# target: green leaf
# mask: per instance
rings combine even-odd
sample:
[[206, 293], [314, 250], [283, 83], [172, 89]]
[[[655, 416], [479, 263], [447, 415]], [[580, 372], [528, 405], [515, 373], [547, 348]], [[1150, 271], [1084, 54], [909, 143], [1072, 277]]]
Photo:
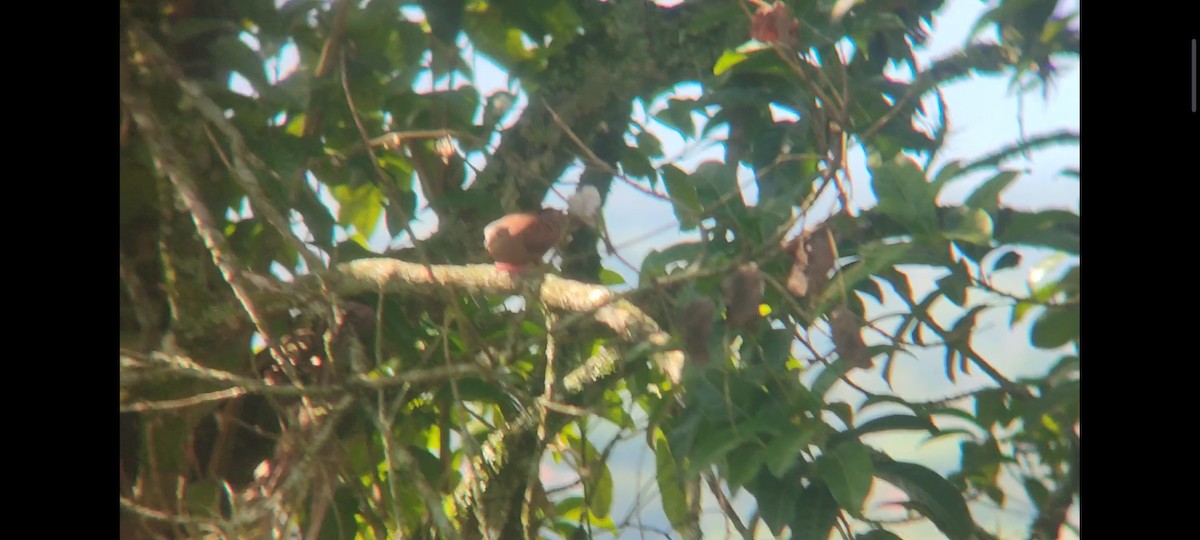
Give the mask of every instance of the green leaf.
[[830, 363], [817, 377], [814, 381], [811, 387], [811, 392], [822, 399], [830, 389], [849, 369], [840, 357]]
[[933, 434], [937, 433], [938, 429], [927, 416], [898, 415], [889, 415], [864, 422], [851, 431], [855, 437], [868, 433], [884, 431], [912, 430], [927, 431]]
[[872, 171], [871, 185], [878, 201], [879, 211], [905, 226], [915, 235], [931, 234], [937, 227], [936, 190], [927, 180], [918, 165], [905, 155], [901, 154], [893, 162], [876, 166]]
[[825, 407], [836, 416], [848, 427], [853, 425], [853, 408], [847, 403], [838, 401], [830, 403]]
[[1010, 319], [1010, 327], [1014, 326], [1020, 322], [1028, 312], [1039, 305], [1031, 302], [1019, 301], [1013, 305], [1012, 313]]
[[414, 181], [412, 164], [399, 153], [385, 153], [378, 156], [378, 163], [383, 170], [389, 173], [389, 177], [402, 179], [395, 184], [403, 191], [412, 191], [412, 182]]
[[973, 482], [977, 485], [991, 485], [995, 483], [1003, 458], [1000, 452], [997, 440], [991, 436], [984, 443], [977, 443], [973, 441], [964, 441], [960, 443], [962, 472]]
[[956, 382], [955, 376], [954, 363], [955, 359], [961, 354], [959, 350], [952, 346], [946, 346], [944, 359], [945, 369], [945, 373], [949, 381]]
[[[744, 203], [741, 196], [736, 177], [736, 168], [731, 165], [709, 161], [699, 165], [688, 179], [694, 185], [698, 198], [705, 212], [716, 213], [721, 210], [734, 211], [744, 208]], [[735, 217], [731, 215], [726, 217]]]
[[870, 296], [880, 303], [883, 304], [883, 291], [879, 284], [873, 279], [867, 279], [864, 280], [855, 287], [855, 290], [862, 292]]
[[980, 304], [973, 307], [965, 314], [956, 321], [947, 336], [947, 346], [965, 349], [970, 346], [970, 339], [978, 317], [978, 314], [988, 306]]
[[970, 284], [969, 279], [960, 272], [956, 271], [936, 281], [938, 290], [944, 294], [951, 302], [960, 307], [965, 307], [967, 289]]
[[1004, 507], [1006, 497], [1003, 489], [995, 485], [989, 485], [987, 486], [983, 486], [983, 491], [993, 503], [1002, 508]]
[[662, 157], [663, 155], [660, 140], [648, 131], [641, 131], [635, 138], [637, 146], [641, 153], [648, 157]]
[[699, 224], [702, 209], [695, 186], [690, 183], [686, 172], [673, 165], [662, 166], [661, 172], [667, 192], [670, 197], [675, 215], [680, 224], [680, 230], [686, 231], [695, 229]]
[[1079, 265], [1074, 265], [1064, 273], [1058, 284], [1058, 289], [1069, 297], [1073, 297], [1079, 294], [1080, 288], [1079, 276], [1080, 270]]
[[728, 460], [723, 478], [731, 490], [735, 490], [757, 475], [764, 462], [768, 449], [754, 444], [749, 444], [737, 452], [737, 458]]
[[875, 273], [889, 283], [898, 295], [909, 304], [914, 304], [912, 288], [907, 275], [893, 267]]
[[212, 479], [206, 479], [188, 483], [184, 491], [184, 506], [190, 513], [199, 514], [214, 514], [218, 513], [222, 502], [226, 500], [225, 493], [219, 481]]
[[561, 527], [574, 532], [572, 538], [581, 538], [585, 539], [589, 538], [586, 531], [575, 526], [587, 522], [593, 528], [603, 529], [610, 532], [616, 532], [615, 524], [610, 517], [597, 516], [581, 504], [572, 500], [572, 504], [563, 511], [557, 515], [560, 521], [555, 525], [567, 525], [567, 527]]
[[421, 5], [430, 26], [433, 35], [445, 43], [453, 43], [462, 27], [465, 3], [463, 0], [456, 1], [422, 1]]
[[688, 519], [688, 513], [683, 480], [680, 470], [668, 444], [666, 437], [657, 429], [655, 435], [656, 479], [664, 512], [672, 526], [677, 528], [685, 524]]
[[1002, 171], [982, 184], [967, 198], [964, 204], [969, 207], [989, 212], [995, 210], [999, 207], [999, 196], [1011, 183], [1017, 179], [1020, 173], [1016, 171]]
[[1046, 382], [1052, 385], [1057, 385], [1068, 381], [1073, 376], [1078, 377], [1080, 368], [1080, 360], [1078, 356], [1072, 355], [1068, 355], [1060, 358], [1058, 362], [1051, 368], [1045, 377]]
[[668, 102], [667, 108], [659, 112], [656, 117], [658, 121], [678, 132], [684, 139], [694, 137], [696, 130], [695, 122], [692, 117], [692, 112], [697, 106], [697, 100], [689, 99], [680, 99], [670, 98]]
[[999, 390], [988, 390], [979, 392], [975, 397], [975, 416], [978, 420], [978, 424], [986, 429], [998, 422], [1005, 426], [1012, 415], [1005, 405], [1004, 394]]
[[1041, 148], [1050, 146], [1079, 144], [1079, 134], [1069, 130], [1061, 130], [1050, 133], [1027, 138], [1022, 142], [1005, 147], [991, 154], [964, 166], [957, 175], [964, 175], [977, 170], [997, 166], [1008, 158]]
[[[747, 490], [754, 495], [758, 505], [758, 511], [763, 520], [774, 534], [779, 535], [785, 526], [791, 522], [797, 511], [801, 511], [803, 507], [798, 499], [803, 496], [796, 493], [795, 486], [798, 479], [790, 477], [786, 479], [776, 479], [765, 471], [761, 471], [758, 477], [746, 486]], [[835, 510], [837, 503], [833, 503]]]
[[359, 501], [356, 490], [348, 486], [343, 486], [333, 493], [333, 509], [326, 516], [318, 536], [318, 540], [335, 540], [355, 537], [358, 529], [355, 517], [358, 513]]
[[623, 276], [618, 273], [603, 267], [600, 272], [600, 276], [601, 284], [608, 286], [625, 284], [626, 282]]
[[993, 272], [1010, 268], [1017, 267], [1021, 261], [1021, 256], [1019, 252], [1015, 251], [1008, 251], [995, 260], [992, 270]]
[[222, 60], [234, 70], [246, 78], [256, 92], [262, 93], [271, 87], [266, 76], [265, 64], [257, 52], [239, 38], [231, 35], [223, 35], [215, 39], [211, 46], [211, 51], [214, 57]]
[[785, 371], [787, 362], [791, 357], [791, 348], [794, 337], [791, 330], [783, 329], [774, 329], [767, 332], [762, 338], [762, 355], [765, 365], [770, 366], [780, 372]]
[[613, 493], [613, 481], [611, 471], [606, 461], [598, 464], [591, 463], [587, 466], [594, 471], [598, 469], [601, 470], [599, 476], [595, 478], [591, 486], [591, 490], [589, 494], [590, 510], [595, 516], [603, 518], [608, 516], [611, 508]]
[[901, 537], [889, 531], [882, 529], [876, 529], [863, 534], [857, 535], [856, 540], [903, 540]]
[[724, 458], [729, 452], [744, 442], [744, 439], [732, 430], [721, 430], [714, 433], [708, 433], [699, 439], [690, 453], [686, 470], [689, 475], [694, 475], [705, 470], [713, 464]]
[[1048, 308], [1034, 323], [1031, 329], [1031, 342], [1037, 347], [1045, 349], [1052, 349], [1060, 347], [1078, 339], [1080, 334], [1079, 308], [1069, 306], [1065, 307], [1053, 306]]
[[1059, 267], [1067, 259], [1067, 255], [1062, 253], [1054, 253], [1035, 264], [1030, 273], [1031, 280], [1030, 285], [1035, 291], [1034, 298], [1041, 301], [1045, 301], [1052, 297], [1057, 288], [1058, 282], [1051, 279], [1057, 274], [1052, 271]]
[[652, 166], [648, 157], [636, 148], [626, 146], [621, 151], [621, 156], [620, 160], [622, 169], [625, 174], [630, 177], [643, 178], [648, 178], [656, 173]]
[[[872, 241], [859, 246], [858, 255], [859, 261], [841, 269], [838, 273], [834, 275], [832, 283], [842, 282], [848, 288], [854, 288], [864, 281], [869, 281], [871, 275], [878, 274], [887, 279], [888, 271], [894, 264], [903, 260], [912, 252], [913, 245], [907, 242], [886, 244], [880, 241]], [[822, 293], [815, 311], [818, 315], [826, 313], [842, 298], [842, 286], [829, 286]]]
[[[470, 25], [469, 32], [472, 38], [473, 44], [490, 57], [494, 59], [504, 67], [513, 68], [533, 57], [533, 53], [524, 47], [521, 30], [517, 28], [506, 28], [501, 24], [477, 24]], [[470, 17], [469, 22], [479, 20]]]
[[713, 66], [713, 74], [718, 76], [727, 71], [734, 66], [746, 60], [750, 56], [731, 50], [726, 50]]
[[653, 278], [666, 275], [667, 266], [672, 263], [681, 262], [693, 263], [698, 257], [703, 245], [697, 242], [687, 242], [673, 245], [663, 250], [653, 250], [644, 258], [640, 272], [640, 282], [644, 284], [649, 283]]
[[962, 428], [950, 428], [939, 431], [936, 435], [931, 435], [920, 442], [920, 446], [924, 446], [932, 442], [944, 439], [954, 438], [952, 437], [962, 436], [967, 439], [977, 439], [975, 433], [968, 429]]
[[943, 187], [951, 181], [960, 177], [963, 167], [960, 161], [955, 160], [948, 163], [940, 169], [931, 183], [938, 194]]
[[1027, 494], [1036, 507], [1040, 508], [1044, 505], [1046, 500], [1049, 496], [1049, 491], [1041, 481], [1035, 478], [1029, 477], [1025, 477], [1023, 484]]
[[993, 236], [993, 225], [991, 217], [982, 209], [974, 208], [954, 207], [947, 210], [944, 215], [946, 221], [944, 236], [949, 239], [965, 242], [976, 245], [986, 246], [990, 244]]
[[767, 447], [763, 458], [771, 474], [778, 478], [782, 478], [784, 474], [795, 464], [798, 459], [802, 459], [800, 452], [806, 449], [819, 431], [815, 423], [806, 423], [798, 428], [785, 432], [773, 440]]
[[875, 464], [875, 475], [901, 489], [909, 496], [912, 507], [931, 520], [940, 531], [952, 540], [966, 540], [972, 537], [975, 526], [968, 507], [962, 495], [955, 486], [932, 470], [918, 464], [894, 461], [883, 461]]
[[560, 516], [569, 512], [577, 512], [582, 510], [584, 506], [584, 501], [583, 497], [577, 496], [572, 496], [564, 499], [556, 504], [555, 505], [555, 513]]
[[873, 394], [866, 399], [859, 407], [859, 413], [861, 414], [867, 407], [878, 404], [885, 403], [890, 403], [913, 409], [913, 405], [902, 398], [896, 396], [884, 394]]
[[585, 437], [576, 436], [574, 432], [569, 432], [567, 437], [572, 449], [578, 454], [580, 461], [586, 469], [592, 471], [592, 475], [584, 486], [588, 497], [589, 510], [592, 515], [601, 518], [607, 517], [610, 510], [612, 501], [613, 483], [610, 470], [603, 454]]
[[242, 30], [238, 25], [230, 21], [213, 18], [194, 17], [185, 18], [173, 24], [170, 37], [177, 43], [184, 43], [205, 34], [216, 34], [220, 33], [229, 34], [236, 34]]
[[825, 483], [836, 501], [852, 515], [860, 517], [863, 503], [871, 486], [874, 468], [871, 462], [869, 449], [860, 442], [852, 440], [842, 443], [819, 457], [814, 464], [815, 472]]
[[368, 238], [374, 231], [380, 220], [380, 216], [383, 209], [383, 198], [381, 193], [373, 184], [365, 183], [356, 186], [345, 184], [331, 187], [330, 192], [340, 205], [338, 213], [338, 223], [343, 226], [352, 225], [356, 231]]
[[828, 540], [831, 530], [834, 526], [839, 510], [838, 504], [831, 493], [829, 488], [822, 482], [812, 482], [801, 492], [795, 503], [794, 516], [790, 523], [793, 540]]
[[1063, 210], [1047, 210], [1030, 213], [1005, 208], [998, 212], [995, 220], [997, 240], [1004, 244], [1017, 244], [1048, 248], [1072, 254], [1079, 254], [1080, 231], [1079, 215]]

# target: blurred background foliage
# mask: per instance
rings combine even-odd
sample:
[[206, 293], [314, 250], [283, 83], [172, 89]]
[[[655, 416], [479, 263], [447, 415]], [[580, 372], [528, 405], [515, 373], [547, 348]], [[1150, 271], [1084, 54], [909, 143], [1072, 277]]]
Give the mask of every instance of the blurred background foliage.
[[[1015, 92], [1042, 91], [1079, 51], [1078, 13], [1057, 9], [1055, 0], [995, 0], [959, 50], [922, 65], [913, 54], [932, 32], [942, 0], [687, 1], [671, 7], [630, 0], [360, 0], [162, 0], [121, 3], [121, 537], [486, 538], [626, 536], [652, 529], [639, 516], [657, 504], [673, 537], [699, 538], [701, 500], [718, 501], [730, 529], [746, 537], [895, 539], [894, 522], [927, 520], [949, 539], [996, 537], [971, 514], [974, 501], [1028, 500], [1036, 512], [1022, 535], [1057, 539], [1079, 497], [1079, 214], [1063, 210], [1026, 211], [1003, 206], [999, 195], [1024, 173], [1010, 161], [1042, 147], [1079, 144], [1075, 131], [1034, 134], [969, 160], [936, 160], [948, 133], [942, 88], [966, 77], [1007, 77]], [[633, 284], [612, 270], [599, 230], [579, 230], [558, 259], [565, 278], [616, 287], [688, 352], [682, 379], [673, 380], [648, 361], [661, 346], [625, 342], [597, 325], [539, 308], [533, 295], [517, 306], [504, 295], [377, 295], [304, 301], [306, 309], [254, 309], [252, 277], [284, 280], [358, 259], [386, 256], [423, 264], [484, 263], [481, 228], [504, 213], [539, 208], [572, 164], [585, 168], [579, 181], [606, 196], [616, 181], [668, 202], [689, 241], [656, 247], [641, 261]], [[876, 366], [889, 384], [901, 356], [940, 357], [946, 379], [982, 372], [991, 382], [933, 402], [862, 390], [857, 404], [829, 397], [851, 372]], [[1026, 347], [1062, 353], [1038, 378], [1010, 379], [972, 346], [981, 312], [1009, 311], [1011, 324], [1031, 323]], [[949, 475], [890, 457], [863, 436], [898, 430], [961, 439], [961, 466]], [[654, 457], [653, 496], [627, 514], [607, 462], [616, 443], [645, 445]], [[724, 126], [725, 159], [687, 170], [634, 115], [634, 104], [665, 98], [651, 118], [696, 145]], [[483, 95], [464, 51], [468, 47], [508, 72], [509, 90]], [[620, 369], [579, 388], [564, 387], [561, 376], [588, 358], [618, 356]], [[1048, 260], [1024, 291], [999, 288], [993, 276], [1016, 268], [1031, 252]], [[854, 205], [847, 156], [865, 154], [874, 206]], [[901, 518], [881, 518], [867, 497], [883, 483], [903, 492]], [[477, 366], [468, 376], [432, 376], [394, 384], [348, 384], [456, 366]], [[974, 174], [988, 177], [959, 204], [938, 198], [945, 187]], [[547, 459], [575, 471], [567, 485], [548, 485], [537, 471]], [[909, 282], [915, 266], [940, 271], [931, 291]], [[414, 215], [436, 213], [438, 229], [414, 238]], [[678, 98], [670, 91], [682, 83], [699, 84], [699, 98]], [[382, 227], [395, 242], [382, 251], [368, 241]], [[741, 493], [754, 499], [747, 513], [725, 500]], [[299, 56], [294, 71], [279, 68], [285, 48]], [[740, 194], [748, 181], [759, 193], [753, 205]], [[813, 208], [822, 197], [835, 201], [822, 216]], [[606, 424], [605, 445], [588, 433]], [[931, 313], [948, 302], [953, 318]], [[229, 85], [236, 74], [250, 89]]]

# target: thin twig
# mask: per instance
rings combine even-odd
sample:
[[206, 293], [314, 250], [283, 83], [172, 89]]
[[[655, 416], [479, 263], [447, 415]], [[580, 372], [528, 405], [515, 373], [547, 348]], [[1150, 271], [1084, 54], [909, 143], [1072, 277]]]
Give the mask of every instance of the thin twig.
[[150, 363], [162, 365], [170, 369], [169, 373], [201, 380], [229, 383], [246, 393], [270, 395], [282, 397], [336, 395], [363, 389], [381, 389], [409, 384], [425, 384], [472, 377], [492, 377], [478, 365], [468, 364], [458, 364], [427, 368], [415, 368], [393, 375], [378, 375], [362, 374], [352, 376], [340, 384], [312, 385], [301, 387], [282, 385], [272, 385], [224, 371], [201, 366], [189, 358], [158, 352], [145, 354], [123, 349], [120, 351], [122, 368], [138, 368]]
[[421, 242], [419, 242], [409, 223], [411, 219], [407, 212], [399, 206], [402, 199], [396, 189], [395, 184], [380, 166], [378, 157], [374, 150], [371, 139], [358, 111], [349, 84], [349, 78], [344, 50], [341, 59], [341, 83], [347, 105], [354, 123], [358, 131], [365, 150], [369, 155], [373, 170], [377, 178], [377, 186], [386, 193], [389, 200], [388, 211], [395, 211], [401, 214], [404, 229], [411, 239], [423, 263], [429, 265], [429, 259]]
[[705, 471], [704, 476], [705, 480], [718, 505], [737, 531], [741, 534], [743, 538], [749, 540], [753, 538], [750, 530], [744, 525], [734, 509], [724, 494], [719, 484], [714, 476], [711, 472]]
[[400, 131], [390, 132], [358, 143], [349, 149], [336, 153], [337, 157], [344, 158], [352, 156], [369, 148], [379, 148], [385, 150], [391, 150], [397, 148], [405, 141], [423, 139], [439, 139], [445, 137], [451, 137], [470, 140], [475, 138], [471, 135], [447, 128], [434, 129]]
[[[1024, 399], [1030, 399], [1034, 397], [1026, 387], [1013, 382], [1002, 374], [972, 348], [968, 346], [957, 349], [960, 354], [979, 367], [991, 378], [1000, 385], [1003, 390], [1013, 396]], [[944, 341], [948, 343], [955, 341], [948, 331], [926, 314], [916, 314], [919, 321], [931, 329]]]
[[[826, 107], [833, 107], [840, 111], [845, 111], [845, 104], [836, 94], [832, 94], [837, 100], [831, 98], [807, 74], [803, 66], [807, 64], [811, 65], [807, 59], [802, 63], [796, 59], [797, 52], [775, 43], [772, 47], [776, 53], [793, 71], [801, 80]], [[819, 72], [820, 72], [820, 66], [812, 66]]]
[[137, 402], [127, 405], [120, 406], [120, 412], [144, 412], [154, 410], [168, 410], [189, 407], [205, 403], [230, 399], [247, 394], [247, 390], [237, 387], [200, 394], [181, 399]]
[[[923, 73], [918, 73], [903, 96], [881, 117], [864, 131], [858, 139], [865, 140], [871, 137], [877, 133], [896, 118], [903, 109], [907, 108], [908, 103], [915, 97], [918, 97], [925, 92], [918, 90], [919, 76]], [[913, 66], [914, 72], [917, 66]]]
[[131, 512], [145, 518], [181, 525], [198, 525], [213, 524], [214, 520], [196, 518], [186, 515], [174, 515], [143, 506], [125, 497], [120, 497], [120, 503], [122, 507]]

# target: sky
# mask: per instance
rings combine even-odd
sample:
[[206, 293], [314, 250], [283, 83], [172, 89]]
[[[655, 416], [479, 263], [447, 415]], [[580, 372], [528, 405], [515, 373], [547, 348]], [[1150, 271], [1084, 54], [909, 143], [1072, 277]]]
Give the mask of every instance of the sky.
[[[1038, 90], [1021, 97], [1009, 91], [1007, 77], [975, 77], [944, 87], [950, 131], [937, 163], [976, 158], [1019, 139], [1022, 134], [1035, 135], [1063, 129], [1080, 130], [1080, 65], [1074, 61], [1060, 65], [1060, 76], [1046, 100]], [[697, 233], [678, 233], [671, 205], [647, 196], [615, 179], [603, 212], [613, 243], [624, 258], [637, 267], [650, 250], [697, 239]], [[1079, 166], [1079, 146], [1062, 146], [1033, 152], [1031, 158], [1014, 159], [1005, 165], [1026, 172], [1001, 195], [1002, 204], [1023, 210], [1066, 209], [1079, 213], [1079, 180], [1058, 175], [1062, 169]], [[1041, 375], [1064, 351], [1036, 351], [1029, 344], [1029, 323], [1009, 327], [1007, 308], [984, 311], [973, 342], [979, 352], [1010, 378]], [[665, 530], [670, 529], [654, 496], [654, 456], [640, 437], [618, 445], [610, 461], [616, 492], [613, 519], [620, 521], [640, 492], [645, 524]], [[893, 370], [893, 391], [911, 400], [936, 399], [993, 384], [976, 370], [952, 383], [944, 375], [940, 350], [897, 360]], [[947, 437], [926, 443], [924, 435], [908, 433], [869, 436], [865, 441], [897, 459], [919, 463], [945, 474], [958, 468], [960, 437]], [[965, 44], [970, 27], [987, 6], [975, 0], [949, 0], [936, 18], [929, 41], [916, 54], [922, 64]], [[1023, 538], [1033, 512], [1017, 482], [1011, 478], [1001, 481], [1012, 496], [1002, 510], [989, 503], [972, 505], [973, 516], [985, 527], [999, 530], [1001, 538]], [[685, 156], [674, 163], [689, 171], [705, 160], [723, 160], [724, 150], [719, 141], [699, 148], [685, 148], [679, 135], [649, 119], [644, 113], [662, 108], [666, 95], [652, 103], [635, 103], [635, 119], [660, 138], [666, 156]], [[1055, 277], [1078, 258], [1047, 260], [1046, 253], [1030, 252], [1019, 267], [995, 274], [997, 287], [1021, 294], [1036, 280]], [[468, 51], [464, 54], [475, 70], [474, 84], [485, 95], [514, 86], [505, 73], [481, 55]], [[863, 154], [856, 152], [849, 159], [855, 205], [863, 209], [874, 204]], [[942, 204], [959, 203], [988, 176], [985, 171], [945, 187], [940, 197]], [[705, 499], [703, 526], [711, 537], [724, 537], [723, 517], [710, 496]], [[903, 499], [899, 491], [877, 480], [866, 507], [869, 513], [885, 502]], [[916, 295], [923, 295], [942, 274], [922, 268], [907, 268]], [[889, 392], [877, 369], [854, 372], [850, 378], [872, 392]], [[941, 538], [940, 533], [927, 522], [890, 528], [905, 538]], [[368, 241], [377, 252], [412, 242], [407, 238], [392, 239], [381, 224]], [[571, 479], [569, 468], [546, 461], [542, 476], [548, 485], [567, 484]], [[429, 211], [419, 213], [413, 227], [419, 239], [437, 230], [436, 215]], [[869, 316], [898, 312], [901, 303], [886, 294], [882, 304], [866, 298]], [[561, 195], [570, 195], [582, 169], [577, 162], [560, 177], [556, 186]], [[954, 322], [965, 310], [941, 301], [932, 310], [939, 323]], [[295, 48], [285, 47], [276, 65], [276, 77], [285, 77], [296, 66]], [[826, 398], [860, 404], [861, 395], [840, 382]], [[603, 265], [623, 276], [631, 285], [636, 283], [637, 271], [608, 256]], [[749, 171], [742, 169], [743, 198], [751, 205], [757, 201]], [[751, 514], [753, 500], [743, 493], [731, 497], [742, 518]], [[602, 426], [588, 436], [600, 448], [612, 438], [616, 430]], [[524, 92], [518, 92], [517, 104], [504, 121], [508, 126], [515, 122], [527, 102]], [[697, 97], [700, 89], [694, 84], [677, 86], [674, 97]], [[432, 83], [427, 72], [413, 86], [418, 91], [429, 91]], [[544, 204], [564, 208], [565, 202], [552, 191]], [[253, 92], [236, 74], [231, 87], [245, 93]], [[466, 156], [477, 168], [486, 164], [484, 155]], [[828, 197], [816, 206], [830, 212], [834, 201]], [[862, 418], [895, 412], [880, 407]], [[420, 10], [405, 8], [409, 18], [420, 19]], [[322, 198], [336, 211], [337, 204], [325, 191]], [[973, 291], [970, 302], [990, 300]], [[1072, 509], [1070, 521], [1078, 525], [1078, 507]], [[724, 136], [723, 127], [713, 131], [718, 139]], [[1078, 2], [1061, 2], [1062, 10]], [[804, 375], [809, 381], [819, 370]], [[896, 69], [891, 76], [905, 76]], [[1068, 531], [1062, 538], [1076, 538]]]

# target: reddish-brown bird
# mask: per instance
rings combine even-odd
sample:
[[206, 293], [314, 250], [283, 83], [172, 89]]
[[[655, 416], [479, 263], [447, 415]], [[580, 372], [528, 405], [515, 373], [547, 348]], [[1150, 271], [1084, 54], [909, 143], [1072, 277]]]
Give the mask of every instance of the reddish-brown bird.
[[517, 213], [507, 215], [489, 224], [484, 230], [485, 249], [496, 262], [497, 268], [512, 273], [520, 273], [530, 265], [540, 262], [545, 253], [562, 239], [566, 232], [569, 222], [568, 216], [560, 210], [547, 208], [535, 213]]

